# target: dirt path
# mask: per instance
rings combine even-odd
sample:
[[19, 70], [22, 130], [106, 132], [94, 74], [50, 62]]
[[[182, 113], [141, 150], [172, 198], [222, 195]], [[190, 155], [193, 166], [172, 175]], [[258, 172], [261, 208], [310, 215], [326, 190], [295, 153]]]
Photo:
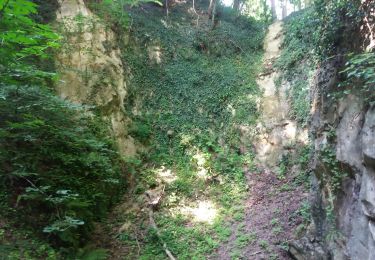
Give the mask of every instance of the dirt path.
[[265, 55], [264, 62], [265, 72], [258, 78], [258, 84], [264, 91], [260, 106], [261, 115], [257, 127], [257, 133], [254, 140], [243, 138], [243, 142], [253, 142], [257, 164], [258, 172], [252, 172], [245, 169], [245, 173], [248, 181], [249, 191], [249, 196], [245, 203], [245, 215], [243, 219], [232, 224], [232, 233], [228, 241], [219, 247], [213, 259], [289, 259], [285, 249], [288, 241], [294, 237], [296, 228], [302, 221], [297, 213], [302, 201], [306, 197], [304, 188], [294, 182], [299, 170], [297, 166], [288, 168], [288, 172], [283, 172], [280, 166], [280, 161], [287, 156], [291, 158], [296, 155], [299, 146], [303, 146], [307, 141], [307, 133], [298, 128], [296, 122], [288, 117], [289, 106], [286, 95], [287, 85], [276, 88], [274, 81], [278, 74], [273, 68], [274, 61], [280, 54], [280, 46], [282, 39], [282, 22], [276, 22], [270, 26], [264, 43]]

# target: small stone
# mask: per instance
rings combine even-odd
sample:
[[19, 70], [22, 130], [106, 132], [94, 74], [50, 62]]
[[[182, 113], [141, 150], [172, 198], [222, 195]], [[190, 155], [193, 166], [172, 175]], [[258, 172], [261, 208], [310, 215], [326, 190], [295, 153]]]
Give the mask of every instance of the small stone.
[[174, 131], [172, 130], [168, 130], [167, 133], [168, 137], [171, 137], [174, 133]]

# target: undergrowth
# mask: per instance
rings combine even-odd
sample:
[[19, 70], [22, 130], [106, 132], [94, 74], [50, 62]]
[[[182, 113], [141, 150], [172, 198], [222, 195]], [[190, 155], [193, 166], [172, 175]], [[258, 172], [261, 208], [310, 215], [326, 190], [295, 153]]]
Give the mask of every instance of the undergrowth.
[[310, 83], [316, 62], [316, 54], [314, 36], [316, 33], [316, 21], [312, 20], [313, 12], [310, 8], [303, 11], [294, 13], [287, 18], [284, 23], [284, 39], [282, 45], [282, 51], [280, 56], [276, 62], [275, 66], [282, 71], [279, 79], [277, 79], [276, 84], [279, 88], [280, 84], [285, 84], [286, 81], [290, 83], [290, 87], [288, 90], [288, 96], [291, 107], [290, 113], [300, 125], [307, 126], [309, 117], [310, 107], [309, 93]]
[[[246, 193], [246, 182], [243, 172], [243, 165], [252, 165], [253, 156], [250, 152], [240, 153], [240, 126], [250, 126], [255, 123], [258, 115], [256, 100], [260, 93], [255, 79], [261, 64], [262, 50], [262, 42], [265, 32], [264, 24], [242, 17], [222, 17], [220, 24], [213, 30], [207, 16], [200, 14], [199, 21], [196, 14], [188, 12], [189, 4], [177, 4], [166, 17], [162, 9], [155, 6], [145, 5], [130, 11], [131, 26], [118, 30], [131, 32], [119, 40], [122, 45], [123, 61], [129, 69], [131, 77], [128, 83], [129, 89], [129, 97], [126, 108], [136, 121], [134, 135], [140, 142], [145, 143], [144, 136], [149, 138], [148, 147], [142, 156], [145, 165], [140, 174], [136, 192], [140, 195], [147, 190], [159, 185], [165, 185], [165, 193], [160, 208], [155, 217], [163, 239], [173, 253], [180, 259], [201, 259], [208, 256], [218, 247], [219, 243], [228, 239], [230, 232], [226, 224], [232, 219], [243, 215], [243, 209], [234, 206], [242, 202]], [[158, 237], [144, 225], [140, 230], [146, 234], [144, 239], [139, 241], [141, 245], [139, 259], [165, 259], [165, 254]], [[138, 251], [136, 242], [128, 237], [121, 242], [130, 247], [133, 253]], [[161, 177], [161, 172], [172, 176], [172, 181], [167, 181]], [[197, 9], [206, 8], [203, 2], [197, 2]], [[199, 211], [203, 212], [204, 217], [199, 218]]]
[[371, 91], [374, 85], [374, 54], [370, 51], [364, 51], [359, 48], [361, 44], [360, 27], [364, 27], [363, 22], [369, 10], [374, 7], [374, 3], [361, 3], [360, 1], [338, 0], [328, 2], [321, 0], [316, 0], [312, 6], [291, 15], [284, 21], [284, 37], [282, 53], [275, 66], [282, 71], [280, 78], [276, 82], [279, 86], [286, 81], [290, 84], [289, 96], [292, 109], [291, 113], [301, 125], [306, 126], [308, 122], [310, 108], [309, 91], [314, 72], [320, 64], [324, 64], [341, 56], [344, 61], [342, 65], [337, 65], [340, 72], [337, 83], [327, 97], [334, 99], [340, 99], [351, 93], [366, 97], [364, 101], [369, 104], [373, 104], [374, 98]]

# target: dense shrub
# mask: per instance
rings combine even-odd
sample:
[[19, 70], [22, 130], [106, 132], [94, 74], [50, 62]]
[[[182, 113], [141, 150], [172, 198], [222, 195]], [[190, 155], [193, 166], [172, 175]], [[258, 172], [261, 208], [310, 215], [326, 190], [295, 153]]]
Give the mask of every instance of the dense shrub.
[[124, 189], [123, 162], [110, 140], [108, 130], [95, 114], [87, 108], [74, 105], [55, 96], [52, 89], [55, 75], [51, 55], [51, 49], [58, 48], [58, 36], [46, 25], [37, 23], [35, 19], [40, 20], [37, 11], [37, 5], [28, 0], [11, 0], [0, 3], [0, 87], [0, 195], [1, 199], [0, 210], [0, 243], [6, 246], [0, 248], [2, 257], [16, 259], [44, 258], [48, 255], [55, 257], [54, 251], [42, 240], [49, 242], [57, 248], [64, 248], [72, 253], [83, 244], [93, 226], [93, 222], [101, 219]]
[[47, 91], [35, 86], [6, 86], [2, 85], [0, 93], [0, 116], [2, 120], [0, 124], [0, 131], [1, 143], [0, 147], [1, 189], [7, 189], [9, 205], [18, 205], [18, 217], [31, 216], [22, 222], [51, 234], [68, 245], [78, 246], [94, 221], [105, 215], [109, 207], [117, 196], [120, 188], [122, 188], [120, 161], [119, 155], [113, 150], [112, 145], [106, 136], [106, 132], [94, 118], [86, 115], [83, 108], [77, 107], [59, 99]]

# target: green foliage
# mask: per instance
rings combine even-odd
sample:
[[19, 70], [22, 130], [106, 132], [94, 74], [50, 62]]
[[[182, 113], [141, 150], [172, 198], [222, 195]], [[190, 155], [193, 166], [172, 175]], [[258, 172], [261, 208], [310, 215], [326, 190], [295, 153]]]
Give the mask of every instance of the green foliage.
[[303, 202], [300, 208], [299, 208], [297, 213], [301, 216], [303, 220], [305, 225], [309, 224], [311, 220], [311, 206], [309, 202], [307, 200]]
[[117, 25], [111, 28], [115, 29], [120, 34], [126, 33], [128, 27], [131, 22], [131, 18], [129, 15], [128, 9], [138, 5], [142, 3], [154, 3], [161, 6], [161, 2], [157, 0], [105, 0], [101, 1], [89, 1], [89, 5], [91, 9], [95, 11], [95, 13], [105, 20], [110, 24]]
[[79, 250], [77, 255], [77, 259], [88, 260], [105, 260], [109, 258], [107, 251], [104, 249], [94, 249], [90, 247], [86, 247]]
[[256, 240], [257, 238], [257, 234], [255, 232], [251, 232], [253, 233], [245, 234], [241, 233], [238, 235], [236, 239], [235, 244], [238, 248], [242, 248], [248, 246], [249, 244], [253, 244]]
[[150, 124], [145, 120], [143, 119], [135, 119], [137, 120], [133, 120], [131, 127], [129, 130], [129, 134], [137, 139], [142, 142], [145, 143], [150, 139], [152, 131]]
[[[358, 53], [359, 41], [352, 41], [353, 37], [359, 40], [361, 37], [359, 33], [361, 26], [364, 26], [362, 21], [367, 13], [363, 8], [364, 3], [358, 0], [353, 1], [343, 0], [335, 0], [328, 3], [322, 0], [316, 0], [315, 5], [316, 20], [320, 21], [317, 27], [317, 32], [320, 36], [316, 49], [318, 54], [325, 59], [338, 54], [346, 54], [347, 51], [355, 50], [356, 54], [350, 53], [345, 56], [347, 61], [341, 73], [345, 80], [339, 83], [335, 93], [328, 95], [334, 99], [340, 98], [352, 92], [356, 92], [359, 95], [365, 97], [365, 101], [372, 104], [374, 101], [373, 88], [375, 80], [374, 63], [375, 58], [373, 53]], [[368, 4], [373, 6], [373, 2]]]
[[334, 0], [330, 1], [320, 0], [315, 0], [312, 9], [313, 11], [311, 19], [314, 21], [316, 30], [313, 35], [314, 43], [314, 47], [317, 55], [322, 59], [326, 59], [338, 53], [340, 47], [343, 47], [343, 42], [347, 41], [346, 37], [352, 37], [355, 33], [359, 32], [360, 22], [363, 18], [363, 14], [360, 9], [361, 1], [359, 0]]
[[[59, 37], [51, 30], [49, 26], [37, 23], [31, 17], [37, 13], [37, 5], [28, 0], [5, 0], [0, 2], [0, 65], [0, 76], [3, 82], [13, 82], [15, 81], [34, 82], [51, 76], [51, 74], [39, 69], [36, 65], [38, 61], [48, 58], [48, 52], [51, 47], [57, 47]], [[33, 61], [32, 63], [25, 61]]]
[[266, 0], [245, 0], [247, 1], [243, 1], [243, 7], [242, 13], [255, 19], [259, 21], [262, 21], [266, 23], [271, 23], [273, 19], [271, 11], [271, 9], [268, 4]]
[[[137, 110], [131, 133], [140, 142], [149, 144], [149, 148], [142, 158], [147, 163], [139, 176], [137, 192], [142, 192], [155, 186], [162, 181], [158, 173], [161, 168], [169, 171], [176, 179], [170, 183], [165, 183], [165, 196], [156, 217], [156, 222], [164, 240], [173, 254], [182, 259], [201, 259], [211, 254], [221, 241], [225, 241], [230, 235], [230, 230], [225, 224], [224, 220], [238, 218], [243, 219], [243, 209], [239, 209], [234, 206], [241, 203], [246, 193], [245, 178], [243, 172], [244, 162], [251, 167], [253, 156], [249, 154], [239, 154], [240, 134], [238, 125], [250, 126], [255, 123], [258, 115], [256, 101], [261, 93], [255, 81], [262, 54], [262, 42], [265, 31], [264, 25], [252, 19], [240, 18], [236, 19], [228, 14], [223, 15], [220, 25], [213, 30], [211, 25], [201, 21], [196, 27], [196, 15], [186, 11], [191, 7], [191, 3], [181, 3], [172, 8], [167, 18], [162, 8], [148, 5], [131, 10], [132, 25], [113, 23], [108, 25], [120, 31], [127, 30], [130, 35], [120, 40], [124, 62], [130, 71], [127, 111], [131, 116]], [[217, 208], [217, 214], [212, 224], [196, 223], [191, 216], [179, 213], [182, 206], [195, 207], [199, 199], [211, 201]], [[141, 243], [140, 259], [165, 259], [165, 254], [155, 233], [152, 229]], [[137, 251], [137, 243], [128, 236], [122, 242]], [[205, 172], [206, 176], [200, 177], [199, 171]], [[140, 122], [139, 117], [148, 119]], [[113, 18], [108, 17], [107, 21], [112, 22]]]
[[31, 1], [37, 5], [37, 13], [34, 13], [32, 17], [36, 22], [45, 24], [48, 23], [55, 21], [57, 12], [60, 5], [58, 1], [59, 0], [33, 0]]
[[65, 255], [73, 258], [78, 247], [83, 245], [93, 227], [93, 223], [102, 218], [124, 189], [123, 169], [124, 163], [116, 151], [102, 122], [96, 119], [95, 110], [89, 115], [89, 109], [69, 103], [55, 96], [50, 90], [53, 86], [54, 66], [49, 67], [51, 50], [58, 47], [59, 36], [52, 31], [50, 27], [36, 22], [43, 19], [37, 14], [38, 6], [31, 1], [21, 0], [7, 0], [0, 3], [0, 137], [0, 192], [2, 200], [0, 207], [0, 218], [6, 220], [12, 234], [5, 233], [2, 243], [3, 256], [13, 259], [56, 259], [59, 254], [48, 245], [47, 241]]
[[290, 154], [283, 154], [281, 158], [278, 166], [277, 177], [280, 179], [285, 179], [287, 171], [290, 165]]
[[4, 119], [0, 124], [2, 144], [0, 148], [1, 154], [0, 158], [2, 171], [1, 180], [2, 188], [9, 191], [8, 202], [17, 204], [19, 216], [29, 215], [30, 222], [23, 220], [25, 224], [35, 227], [70, 246], [79, 246], [83, 238], [87, 236], [93, 222], [104, 216], [109, 207], [115, 200], [123, 184], [120, 167], [121, 161], [118, 155], [113, 149], [106, 132], [94, 118], [85, 115], [83, 108], [72, 105], [54, 96], [47, 91], [35, 86], [10, 86], [2, 85], [0, 93], [0, 116]]
[[[284, 40], [282, 45], [283, 49], [281, 56], [276, 63], [276, 67], [282, 70], [282, 76], [278, 80], [280, 85], [285, 80], [292, 84], [289, 95], [291, 100], [292, 114], [301, 125], [305, 126], [308, 122], [310, 108], [309, 103], [309, 87], [313, 72], [317, 63], [326, 60], [336, 55], [344, 49], [353, 48], [350, 44], [351, 40], [344, 38], [348, 35], [355, 35], [359, 30], [359, 26], [363, 15], [359, 7], [361, 1], [338, 0], [330, 1], [316, 0], [312, 6], [302, 11], [292, 14], [285, 20], [284, 27]], [[352, 70], [358, 77], [360, 72], [367, 77], [371, 74], [371, 70], [365, 70], [358, 68], [355, 73], [352, 68], [358, 64], [354, 64], [348, 67], [348, 71]], [[364, 92], [368, 91], [365, 86]]]
[[[147, 52], [138, 52], [136, 48], [128, 47], [125, 53], [124, 60], [130, 67], [134, 77], [131, 83], [130, 96], [141, 98], [144, 114], [152, 114], [151, 123], [155, 128], [154, 133], [159, 142], [167, 144], [171, 142], [179, 146], [183, 136], [187, 134], [192, 137], [189, 145], [201, 146], [211, 150], [213, 144], [217, 143], [218, 137], [213, 135], [214, 130], [220, 128], [222, 123], [230, 129], [233, 123], [240, 122], [247, 117], [248, 123], [254, 122], [257, 114], [255, 99], [246, 100], [251, 95], [255, 96], [260, 91], [256, 88], [254, 63], [259, 61], [259, 53], [261, 46], [261, 40], [264, 32], [262, 27], [250, 23], [242, 25], [227, 23], [213, 31], [205, 31], [200, 27], [195, 28], [190, 25], [182, 25], [179, 21], [178, 9], [171, 12], [170, 26], [165, 27], [155, 10], [153, 15], [148, 15], [146, 21], [142, 12], [138, 10], [131, 13], [134, 18], [133, 36], [140, 42], [156, 48], [161, 51], [161, 65], [156, 65], [150, 62]], [[175, 135], [170, 141], [166, 132], [173, 129]], [[241, 52], [255, 51], [250, 55]], [[247, 31], [255, 36], [248, 37]], [[130, 102], [129, 109], [134, 106]], [[156, 96], [149, 95], [153, 92]], [[226, 135], [230, 136], [229, 131]]]
[[284, 37], [282, 45], [283, 50], [281, 55], [277, 62], [276, 66], [286, 72], [289, 69], [293, 68], [298, 65], [301, 61], [307, 58], [313, 57], [315, 50], [316, 43], [314, 35], [316, 34], [317, 24], [314, 18], [314, 11], [310, 8], [307, 9], [299, 12], [292, 13], [285, 21], [284, 24]]
[[[1, 259], [7, 260], [16, 259], [41, 259], [52, 260], [57, 259], [61, 256], [49, 244], [39, 238], [35, 236], [33, 230], [29, 230], [24, 228], [20, 229], [16, 229], [11, 223], [6, 222], [6, 220], [1, 215], [0, 232], [0, 253]], [[6, 210], [1, 204], [1, 208], [2, 214]]]
[[267, 251], [269, 247], [269, 242], [266, 240], [261, 240], [259, 241], [259, 245], [263, 250]]
[[351, 90], [359, 92], [358, 94], [365, 99], [365, 102], [369, 102], [372, 106], [375, 101], [374, 86], [375, 88], [375, 53], [371, 52], [366, 53], [358, 54], [349, 54], [347, 63], [345, 65], [345, 69], [341, 73], [348, 77], [346, 81], [339, 85], [339, 87], [346, 87], [346, 89], [342, 91], [343, 94], [347, 94], [351, 93]]
[[342, 185], [342, 181], [347, 175], [347, 174], [343, 169], [339, 162], [336, 158], [336, 154], [332, 148], [328, 147], [326, 147], [319, 152], [320, 160], [324, 163], [323, 168], [324, 166], [323, 172], [324, 176], [323, 177], [328, 185], [329, 185], [332, 191], [333, 195], [336, 195], [338, 191], [340, 191]]
[[317, 26], [313, 18], [313, 13], [311, 9], [307, 9], [307, 10], [293, 14], [284, 22], [284, 39], [282, 45], [282, 51], [281, 55], [276, 62], [275, 66], [282, 71], [282, 75], [278, 79], [277, 85], [280, 86], [284, 81], [288, 81], [291, 85], [288, 95], [290, 99], [291, 108], [290, 115], [298, 121], [302, 126], [306, 126], [308, 121], [310, 109], [309, 100], [309, 81], [311, 77], [311, 71], [313, 70], [316, 57], [315, 52], [315, 45], [316, 43], [311, 35], [314, 35]]
[[309, 164], [311, 157], [312, 148], [310, 144], [307, 145], [302, 147], [297, 151], [297, 157], [294, 163], [300, 167], [300, 171], [302, 171], [296, 177], [293, 182], [295, 186], [304, 185], [307, 191], [310, 187], [310, 174]]
[[[219, 246], [218, 242], [215, 238], [215, 234], [209, 226], [202, 224], [199, 226], [186, 227], [187, 219], [181, 216], [173, 219], [169, 217], [160, 217], [157, 222], [162, 233], [162, 238], [168, 246], [171, 251], [172, 252], [181, 259], [197, 259], [202, 258], [203, 255], [206, 255]], [[158, 239], [152, 230], [150, 230], [146, 239], [147, 239], [145, 247], [141, 253], [140, 259], [165, 259], [165, 253]]]
[[291, 14], [285, 21], [285, 26], [283, 47], [287, 49], [278, 62], [279, 67], [286, 69], [292, 68], [304, 59], [309, 59], [313, 62], [316, 60], [325, 60], [329, 58], [333, 55], [337, 54], [338, 48], [347, 36], [344, 32], [351, 34], [357, 28], [362, 17], [359, 8], [360, 1], [342, 0], [324, 1], [326, 0], [315, 0], [313, 5], [301, 11]]

